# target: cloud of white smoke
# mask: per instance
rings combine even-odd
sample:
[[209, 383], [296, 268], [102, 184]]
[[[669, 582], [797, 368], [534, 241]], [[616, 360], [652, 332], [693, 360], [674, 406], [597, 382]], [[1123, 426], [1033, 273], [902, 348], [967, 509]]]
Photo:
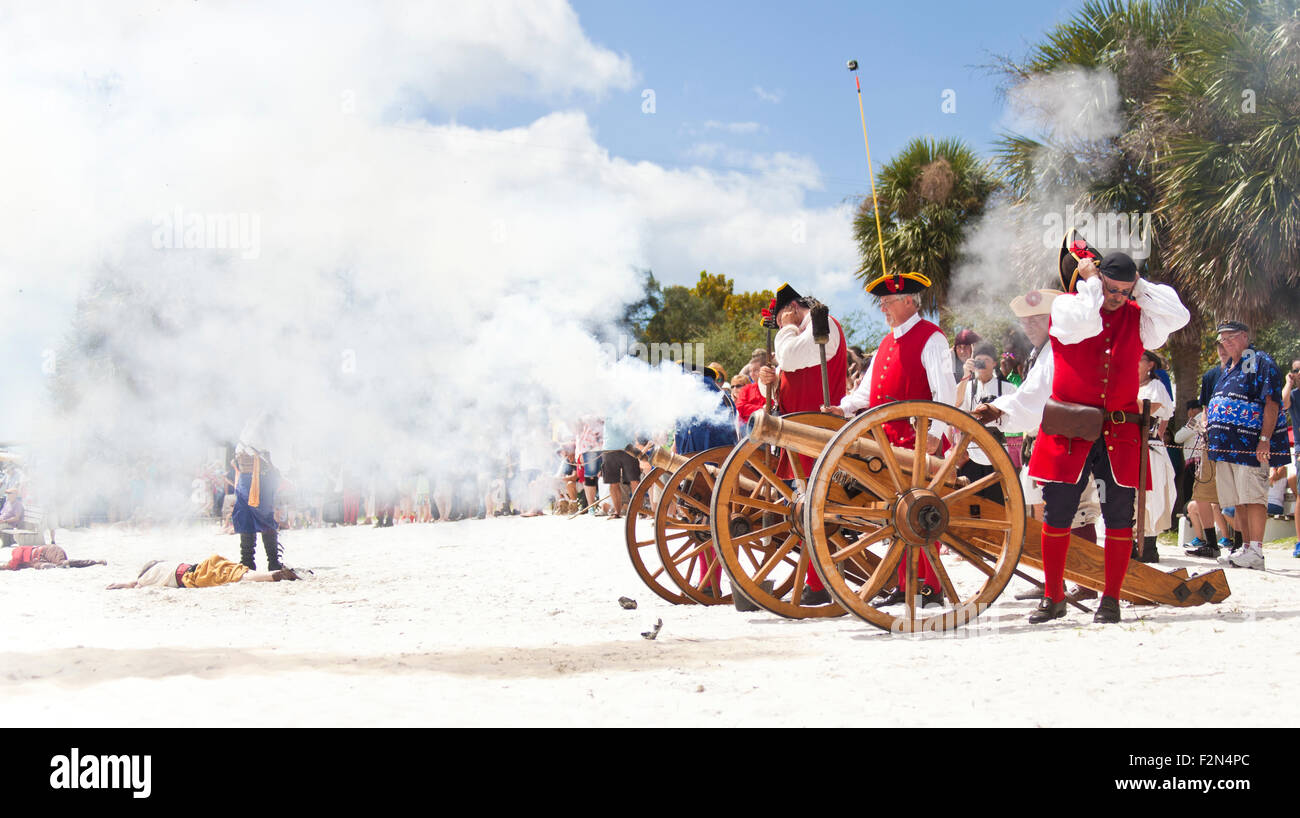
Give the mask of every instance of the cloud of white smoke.
[[[854, 263], [846, 208], [805, 213], [800, 197], [816, 182], [783, 162], [750, 175], [671, 170], [609, 157], [573, 101], [635, 90], [631, 61], [589, 41], [566, 2], [175, 5], [139, 13], [122, 5], [0, 9], [0, 92], [11, 127], [0, 129], [0, 218], [13, 238], [0, 247], [4, 336], [18, 361], [40, 360], [54, 386], [55, 408], [47, 411], [44, 394], [7, 394], [9, 405], [41, 417], [29, 438], [61, 495], [120, 497], [132, 488], [171, 508], [186, 501], [197, 459], [264, 409], [277, 411], [286, 445], [300, 464], [468, 473], [499, 459], [512, 437], [547, 438], [547, 418], [628, 412], [636, 427], [654, 431], [714, 409], [717, 400], [681, 372], [607, 360], [600, 347], [623, 305], [640, 297], [637, 269], [672, 264], [711, 268], [721, 245], [728, 261], [768, 281], [811, 266], [829, 282]], [[490, 131], [445, 123], [445, 112], [524, 96], [550, 102], [557, 110], [520, 127]]]

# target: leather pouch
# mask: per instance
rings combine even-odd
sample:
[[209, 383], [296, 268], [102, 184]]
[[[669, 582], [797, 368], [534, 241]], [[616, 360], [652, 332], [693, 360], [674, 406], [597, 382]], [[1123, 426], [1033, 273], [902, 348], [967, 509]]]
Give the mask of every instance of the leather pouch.
[[1095, 441], [1101, 436], [1105, 415], [1104, 410], [1100, 408], [1064, 402], [1049, 398], [1044, 408], [1040, 429], [1044, 434], [1060, 435], [1068, 438]]

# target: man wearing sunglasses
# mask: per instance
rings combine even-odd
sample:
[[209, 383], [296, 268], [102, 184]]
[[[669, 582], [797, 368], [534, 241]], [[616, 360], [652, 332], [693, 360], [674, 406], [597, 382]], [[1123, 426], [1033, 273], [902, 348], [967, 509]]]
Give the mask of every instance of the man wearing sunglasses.
[[[1134, 261], [1124, 253], [1113, 253], [1098, 260], [1088, 255], [1077, 262], [1077, 277], [1061, 275], [1074, 289], [1052, 301], [1050, 334], [1054, 363], [1050, 397], [1030, 461], [1028, 474], [1042, 485], [1045, 508], [1041, 544], [1045, 581], [1044, 597], [1028, 621], [1040, 624], [1066, 615], [1064, 572], [1072, 522], [1086, 484], [1094, 478], [1102, 483], [1101, 504], [1105, 526], [1103, 595], [1093, 621], [1112, 624], [1121, 620], [1118, 599], [1131, 554], [1136, 490], [1150, 488], [1149, 470], [1146, 485], [1138, 487], [1139, 459], [1147, 456], [1147, 447], [1139, 432], [1138, 365], [1144, 350], [1162, 347], [1171, 333], [1184, 326], [1190, 317], [1173, 288], [1141, 280]], [[1065, 433], [1072, 425], [1060, 419], [1102, 416], [1101, 431], [1094, 440]]]

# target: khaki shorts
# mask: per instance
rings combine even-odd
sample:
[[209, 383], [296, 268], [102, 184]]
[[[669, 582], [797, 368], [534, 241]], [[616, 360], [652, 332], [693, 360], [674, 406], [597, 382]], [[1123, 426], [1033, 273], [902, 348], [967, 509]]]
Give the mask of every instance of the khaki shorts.
[[[1216, 468], [1206, 468], [1208, 479], [1202, 483], [1201, 479], [1194, 478], [1193, 483], [1192, 500], [1199, 502], [1218, 503], [1217, 484], [1215, 477]], [[1212, 465], [1217, 467], [1217, 463]]]
[[1265, 466], [1251, 466], [1215, 461], [1218, 502], [1221, 508], [1253, 504], [1264, 505], [1267, 501], [1269, 486], [1268, 480], [1269, 468]]

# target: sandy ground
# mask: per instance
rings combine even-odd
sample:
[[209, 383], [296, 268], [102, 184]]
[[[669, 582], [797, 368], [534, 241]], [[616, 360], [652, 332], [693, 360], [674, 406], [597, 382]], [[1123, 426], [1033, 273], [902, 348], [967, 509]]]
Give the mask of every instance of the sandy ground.
[[[657, 598], [634, 574], [625, 551], [620, 521], [547, 517], [285, 532], [286, 560], [315, 569], [314, 581], [240, 584], [210, 589], [104, 590], [109, 582], [130, 580], [150, 557], [195, 562], [215, 552], [238, 559], [237, 539], [209, 527], [140, 531], [109, 527], [61, 533], [60, 542], [74, 558], [107, 558], [108, 567], [0, 573], [0, 721], [6, 726], [170, 726], [182, 711], [194, 726], [925, 726], [1292, 726], [1300, 724], [1300, 702], [1288, 688], [1300, 665], [1295, 629], [1300, 613], [1300, 562], [1278, 546], [1266, 549], [1268, 572], [1230, 570], [1231, 597], [1219, 606], [1125, 609], [1122, 626], [1096, 626], [1080, 611], [1044, 627], [1023, 621], [1034, 603], [1012, 601], [1020, 579], [971, 628], [940, 636], [893, 636], [852, 617], [794, 622], [726, 607], [674, 606]], [[1207, 568], [1166, 546], [1161, 568]], [[661, 618], [662, 630], [654, 642], [640, 636]], [[637, 610], [621, 609], [619, 596], [637, 599]]]

